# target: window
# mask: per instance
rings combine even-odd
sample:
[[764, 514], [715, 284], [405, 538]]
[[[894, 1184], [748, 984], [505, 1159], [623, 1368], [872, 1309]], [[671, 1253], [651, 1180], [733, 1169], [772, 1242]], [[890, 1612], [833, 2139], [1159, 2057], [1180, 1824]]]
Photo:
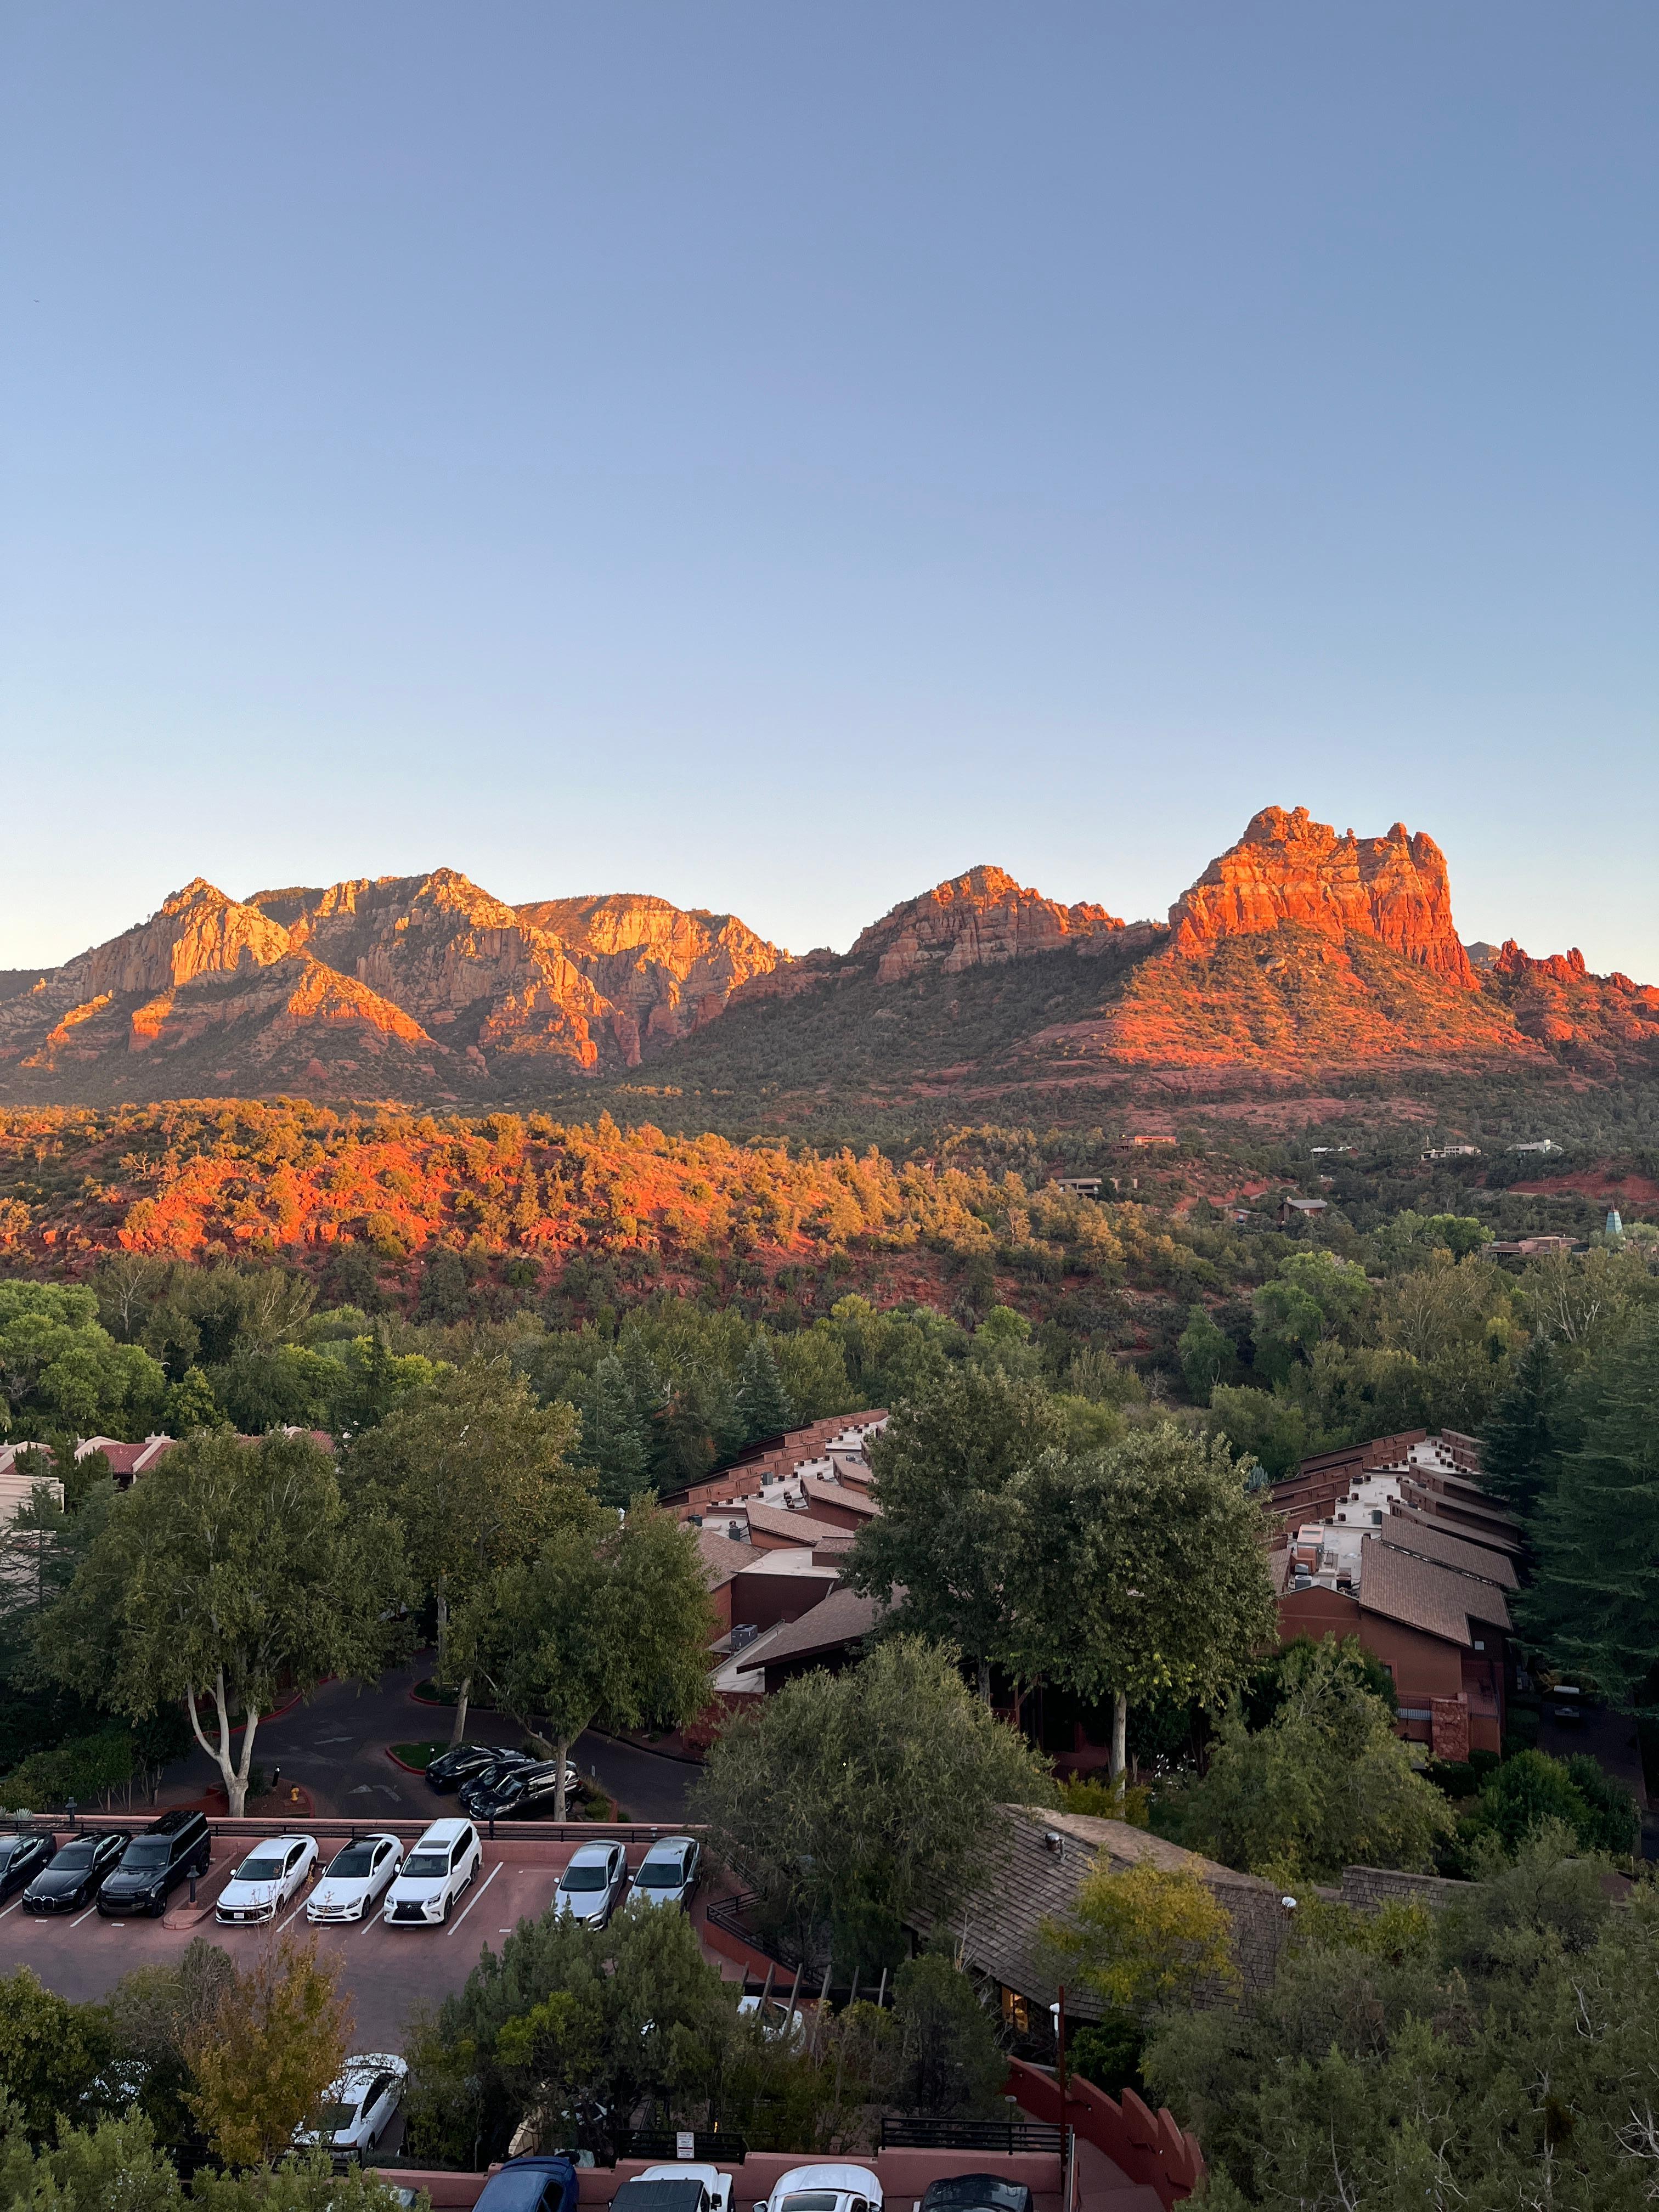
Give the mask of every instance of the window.
[[1030, 2008], [1026, 1998], [1004, 1985], [1000, 1991], [1001, 2013], [1005, 2026], [1023, 2035], [1030, 2032]]

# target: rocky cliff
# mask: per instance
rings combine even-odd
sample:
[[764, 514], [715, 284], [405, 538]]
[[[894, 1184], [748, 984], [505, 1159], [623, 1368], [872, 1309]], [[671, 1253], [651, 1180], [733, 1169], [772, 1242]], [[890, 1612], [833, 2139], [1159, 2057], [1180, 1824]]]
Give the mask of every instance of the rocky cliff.
[[850, 965], [875, 960], [878, 982], [896, 981], [933, 967], [945, 975], [1060, 950], [1088, 954], [1112, 941], [1125, 925], [1097, 904], [1061, 905], [1021, 884], [998, 866], [979, 866], [894, 908], [860, 933], [846, 957]]
[[1339, 945], [1348, 937], [1372, 939], [1414, 963], [1464, 988], [1477, 988], [1479, 980], [1453, 925], [1447, 866], [1433, 840], [1396, 823], [1382, 837], [1359, 838], [1312, 821], [1307, 810], [1268, 807], [1254, 817], [1240, 841], [1218, 857], [1170, 911], [1174, 948], [1188, 957], [1203, 955], [1229, 936], [1257, 935], [1291, 922]]
[[1659, 1068], [1659, 991], [1589, 971], [1577, 952], [1534, 961], [1514, 944], [1466, 949], [1455, 937], [1444, 858], [1422, 833], [1360, 838], [1271, 807], [1175, 903], [1170, 926], [1122, 923], [1098, 905], [1055, 902], [982, 866], [896, 906], [846, 951], [790, 957], [732, 917], [629, 894], [506, 904], [457, 871], [268, 890], [239, 902], [198, 878], [169, 898], [149, 921], [43, 975], [0, 972], [0, 1097], [87, 1103], [289, 1091], [327, 1099], [388, 1098], [435, 1104], [566, 1098], [654, 1059], [675, 1095], [752, 1100], [761, 1126], [792, 1096], [866, 1101], [1030, 1092], [1045, 1114], [1057, 1091], [1123, 1076], [1270, 1079], [1388, 1065], [1557, 1066], [1577, 1080]]
[[733, 989], [789, 963], [789, 955], [760, 937], [735, 915], [678, 908], [665, 900], [644, 895], [615, 894], [537, 902], [518, 907], [518, 915], [557, 942], [623, 1022], [635, 1061], [655, 1048], [675, 1042], [722, 1012]]

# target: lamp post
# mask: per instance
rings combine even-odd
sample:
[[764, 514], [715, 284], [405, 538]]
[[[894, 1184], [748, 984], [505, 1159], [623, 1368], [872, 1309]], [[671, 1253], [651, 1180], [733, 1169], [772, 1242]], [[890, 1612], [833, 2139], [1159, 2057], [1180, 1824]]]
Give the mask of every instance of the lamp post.
[[1063, 2126], [1067, 2092], [1065, 1996], [1064, 1985], [1058, 1985], [1057, 2002], [1049, 2007], [1055, 2026], [1057, 2052], [1057, 2075], [1060, 2094], [1061, 2123]]

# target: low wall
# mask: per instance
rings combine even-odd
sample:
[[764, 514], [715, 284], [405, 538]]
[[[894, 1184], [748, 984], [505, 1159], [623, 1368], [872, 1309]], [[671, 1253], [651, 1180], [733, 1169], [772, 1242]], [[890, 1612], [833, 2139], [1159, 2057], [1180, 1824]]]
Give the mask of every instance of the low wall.
[[1166, 2107], [1154, 2115], [1133, 2091], [1126, 2087], [1120, 2101], [1075, 2075], [1068, 2080], [1063, 2106], [1056, 2075], [1019, 2061], [1011, 2060], [1005, 2091], [1036, 2120], [1068, 2126], [1119, 2166], [1132, 2182], [1151, 2186], [1166, 2209], [1192, 2192], [1204, 2172], [1204, 2161], [1196, 2138], [1179, 2129]]
[[1345, 1867], [1342, 1871], [1341, 1901], [1351, 1907], [1371, 1910], [1390, 1901], [1420, 1899], [1432, 1910], [1438, 1910], [1459, 1896], [1468, 1896], [1473, 1885], [1455, 1879], [1365, 1867]]

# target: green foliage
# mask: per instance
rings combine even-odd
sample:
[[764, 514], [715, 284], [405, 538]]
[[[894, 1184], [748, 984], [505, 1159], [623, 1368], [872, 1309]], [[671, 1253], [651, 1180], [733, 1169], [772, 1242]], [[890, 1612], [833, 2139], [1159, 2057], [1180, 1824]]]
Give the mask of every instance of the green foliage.
[[1237, 1700], [1223, 1718], [1206, 1772], [1158, 1808], [1183, 1844], [1241, 1869], [1294, 1881], [1336, 1879], [1346, 1863], [1424, 1870], [1431, 1864], [1437, 1842], [1452, 1830], [1451, 1813], [1443, 1796], [1412, 1771], [1407, 1747], [1394, 1733], [1392, 1706], [1369, 1689], [1354, 1652], [1328, 1638], [1317, 1645], [1301, 1639], [1283, 1656], [1277, 1706], [1265, 1725], [1252, 1730]]
[[1046, 1452], [1012, 1485], [1005, 1655], [1021, 1678], [1060, 1684], [1090, 1704], [1109, 1696], [1138, 1705], [1164, 1695], [1216, 1704], [1243, 1679], [1256, 1653], [1276, 1632], [1276, 1614], [1261, 1542], [1260, 1514], [1226, 1449], [1165, 1422], [1131, 1431], [1101, 1452], [1085, 1455]]
[[845, 1573], [851, 1586], [890, 1605], [897, 1590], [904, 1593], [891, 1616], [894, 1627], [959, 1647], [978, 1668], [981, 1695], [988, 1697], [990, 1660], [1006, 1645], [1006, 1587], [1010, 1571], [1011, 1485], [1036, 1454], [1060, 1439], [1060, 1421], [1053, 1402], [1037, 1383], [1012, 1378], [997, 1366], [975, 1364], [944, 1370], [913, 1399], [900, 1405], [872, 1447], [872, 1495], [883, 1512], [858, 1532]]
[[[242, 1810], [258, 1720], [291, 1686], [307, 1691], [326, 1674], [374, 1676], [399, 1640], [393, 1612], [409, 1590], [399, 1530], [369, 1510], [348, 1510], [331, 1455], [306, 1437], [269, 1437], [251, 1449], [223, 1430], [199, 1433], [172, 1450], [141, 1482], [115, 1499], [68, 1593], [41, 1623], [38, 1639], [48, 1663], [62, 1679], [136, 1721], [183, 1697], [198, 1741], [220, 1768], [234, 1814]], [[237, 1715], [246, 1717], [240, 1760], [231, 1755], [229, 1729]], [[217, 1726], [212, 1743], [202, 1731], [201, 1703], [211, 1701]]]
[[142, 1435], [160, 1407], [167, 1378], [156, 1361], [137, 1346], [118, 1343], [98, 1321], [98, 1301], [90, 1290], [15, 1280], [0, 1282], [0, 1414], [10, 1431], [31, 1425], [88, 1434]]
[[788, 1430], [794, 1425], [794, 1407], [782, 1382], [770, 1338], [764, 1332], [757, 1332], [750, 1343], [740, 1369], [736, 1395], [737, 1409], [746, 1443]]
[[504, 2154], [516, 2123], [527, 2113], [540, 2120], [545, 2142], [604, 2152], [614, 2149], [614, 2132], [643, 2102], [659, 2124], [672, 2124], [720, 2090], [721, 2069], [738, 2033], [735, 1995], [703, 1957], [687, 1917], [634, 1902], [604, 1931], [550, 1911], [534, 1923], [522, 1922], [496, 1954], [487, 1947], [463, 1990], [418, 2024], [410, 2048], [409, 2145], [418, 2156], [477, 2169]]
[[894, 1980], [894, 2027], [897, 2045], [894, 2099], [906, 2112], [936, 2117], [975, 2119], [997, 2116], [1006, 2066], [994, 2024], [971, 1979], [947, 1955], [926, 1951], [900, 1965]]
[[1659, 1309], [1650, 1309], [1619, 1331], [1587, 1371], [1580, 1388], [1584, 1411], [1583, 1443], [1560, 1457], [1551, 1487], [1540, 1494], [1530, 1528], [1535, 1561], [1533, 1580], [1516, 1606], [1521, 1625], [1547, 1650], [1558, 1667], [1589, 1673], [1616, 1703], [1651, 1702], [1659, 1693]]
[[1641, 1816], [1631, 1792], [1605, 1773], [1594, 1759], [1581, 1753], [1563, 1762], [1530, 1747], [1500, 1763], [1486, 1778], [1476, 1805], [1462, 1826], [1468, 1838], [1494, 1835], [1513, 1858], [1530, 1838], [1553, 1822], [1570, 1831], [1581, 1851], [1628, 1859], [1639, 1845]]
[[226, 1417], [205, 1375], [198, 1366], [190, 1366], [179, 1381], [168, 1386], [162, 1407], [162, 1419], [165, 1432], [180, 1439], [198, 1431], [223, 1425]]
[[76, 2116], [93, 2096], [94, 2082], [112, 2053], [108, 2024], [97, 2008], [73, 2003], [48, 1990], [29, 1967], [22, 1966], [0, 1980], [0, 2113], [9, 2114], [12, 2126], [35, 2145], [52, 2140], [59, 2115]]
[[809, 1673], [731, 1722], [714, 1746], [691, 1796], [690, 1817], [708, 1822], [710, 1849], [757, 1894], [763, 1924], [818, 1959], [829, 1952], [841, 1968], [874, 1971], [903, 1955], [902, 1925], [921, 1906], [943, 1919], [998, 1865], [997, 1804], [1050, 1802], [1053, 1785], [1026, 1743], [969, 1692], [950, 1656], [914, 1638], [882, 1640], [861, 1662], [842, 1674]]
[[[497, 1703], [544, 1740], [562, 1765], [574, 1739], [598, 1718], [617, 1728], [685, 1726], [708, 1702], [708, 1650], [716, 1626], [692, 1531], [641, 1498], [623, 1519], [595, 1505], [553, 1530], [532, 1559], [505, 1565], [492, 1582], [480, 1587], [455, 1615], [455, 1665], [489, 1681]], [[562, 1778], [555, 1799], [554, 1818], [565, 1814]]]
[[1236, 1346], [1202, 1305], [1195, 1304], [1188, 1308], [1187, 1326], [1178, 1340], [1176, 1346], [1182, 1373], [1190, 1396], [1199, 1404], [1207, 1404], [1216, 1384], [1230, 1382], [1237, 1366]]
[[1610, 1916], [1595, 1862], [1563, 1865], [1559, 1832], [1528, 1844], [1520, 1859], [1442, 1913], [1395, 1909], [1368, 1918], [1335, 1908], [1303, 1911], [1273, 1985], [1234, 2011], [1169, 2012], [1158, 2021], [1141, 2062], [1152, 2094], [1200, 2134], [1211, 2169], [1206, 2200], [1218, 2206], [1355, 2205], [1399, 2212], [1424, 2204], [1638, 2206], [1650, 2200], [1653, 2157], [1642, 2084], [1659, 2069], [1659, 2016], [1647, 1997], [1659, 1966], [1659, 1899], [1642, 1890], [1628, 1910]]
[[398, 2199], [391, 2185], [360, 2169], [336, 2175], [331, 2160], [321, 2155], [237, 2174], [198, 2172], [187, 2194], [175, 2165], [158, 2146], [152, 2124], [141, 2112], [61, 2130], [54, 2148], [34, 2147], [16, 2123], [15, 2110], [0, 2096], [0, 2204], [16, 2212], [182, 2212], [190, 2206], [200, 2212], [397, 2212]]

